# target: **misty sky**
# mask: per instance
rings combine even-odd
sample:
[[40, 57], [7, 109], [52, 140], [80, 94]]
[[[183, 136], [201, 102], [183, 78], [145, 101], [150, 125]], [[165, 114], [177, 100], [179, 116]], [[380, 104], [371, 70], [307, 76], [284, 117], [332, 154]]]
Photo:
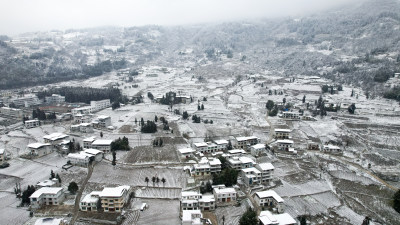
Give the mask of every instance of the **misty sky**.
[[358, 2], [360, 0], [111, 0], [1, 0], [0, 15], [0, 34], [13, 35], [24, 32], [41, 31], [56, 29], [83, 28], [101, 26], [137, 26], [150, 24], [165, 25], [178, 25], [214, 22], [223, 22], [237, 20], [275, 17], [284, 16], [295, 16], [320, 11], [350, 3]]

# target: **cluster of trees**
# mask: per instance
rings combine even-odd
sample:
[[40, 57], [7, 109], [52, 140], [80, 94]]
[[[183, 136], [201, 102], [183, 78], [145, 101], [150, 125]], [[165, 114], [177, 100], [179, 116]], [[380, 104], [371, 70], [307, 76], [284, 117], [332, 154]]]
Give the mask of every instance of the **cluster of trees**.
[[153, 147], [162, 147], [163, 146], [163, 142], [162, 138], [155, 138], [157, 139], [153, 140]]
[[385, 67], [382, 67], [376, 71], [374, 77], [374, 81], [382, 83], [387, 81], [390, 77], [394, 75], [394, 71], [389, 68]]
[[393, 206], [394, 210], [398, 212], [399, 214], [400, 212], [400, 189], [394, 194], [393, 199]]
[[149, 91], [147, 95], [149, 99], [154, 100], [154, 97], [152, 93], [150, 92]]
[[114, 110], [118, 108], [120, 108], [120, 104], [117, 100], [116, 102], [113, 102], [112, 105], [112, 110]]
[[195, 123], [200, 123], [201, 121], [201, 120], [200, 116], [194, 115], [192, 117], [192, 121]]
[[121, 150], [130, 150], [129, 142], [128, 138], [124, 136], [122, 139], [120, 137], [112, 142], [111, 143], [111, 149], [112, 151]]
[[56, 178], [59, 182], [61, 185], [62, 181], [58, 173], [56, 175], [52, 169], [51, 171], [49, 179], [51, 179], [49, 180]]
[[[157, 126], [154, 121], [152, 121], [148, 120], [144, 125], [144, 122], [141, 122], [142, 127], [141, 128], [141, 132], [144, 133], [153, 133], [157, 132]], [[142, 119], [143, 121], [143, 118]]]
[[[42, 120], [52, 120], [56, 119], [56, 114], [53, 112], [49, 114], [45, 115], [47, 114], [42, 110], [41, 110], [38, 108], [36, 108], [36, 109], [32, 111], [32, 118]], [[26, 117], [25, 117], [23, 118], [23, 122], [24, 122], [29, 119]]]
[[277, 92], [276, 88], [273, 93], [271, 89], [269, 91], [269, 95], [272, 95], [274, 92], [274, 95], [283, 95], [283, 91], [281, 91]]
[[185, 111], [182, 113], [182, 117], [184, 120], [188, 119], [189, 115], [187, 111]]
[[271, 116], [276, 116], [278, 113], [278, 106], [273, 102], [275, 101], [269, 100], [268, 100], [266, 104], [266, 108], [268, 109], [268, 115]]
[[242, 216], [239, 221], [239, 225], [256, 225], [258, 224], [257, 213], [252, 208], [248, 208], [248, 209]]
[[237, 179], [238, 175], [239, 172], [234, 169], [230, 168], [225, 168], [218, 174], [213, 174], [213, 184], [216, 185], [220, 184], [224, 184], [227, 186], [231, 186], [237, 183]]
[[79, 188], [76, 182], [72, 181], [73, 182], [70, 182], [68, 186], [68, 190], [71, 194], [75, 194], [78, 190]]
[[60, 88], [56, 88], [44, 91], [37, 94], [40, 99], [42, 99], [46, 96], [50, 96], [53, 94], [57, 94], [65, 96], [65, 101], [73, 103], [76, 102], [83, 102], [88, 104], [92, 101], [104, 100], [105, 99], [110, 99], [111, 102], [119, 102], [124, 103], [128, 102], [127, 97], [122, 95], [121, 90], [114, 88], [105, 88], [99, 89], [101, 88], [81, 87], [62, 87]]
[[72, 139], [72, 141], [70, 141], [68, 148], [68, 149], [70, 153], [81, 151], [83, 150], [82, 145], [81, 147], [79, 142], [75, 142], [75, 139]]
[[392, 99], [399, 101], [400, 101], [400, 87], [396, 86], [398, 87], [395, 87], [384, 93], [383, 97], [385, 98]]
[[356, 109], [355, 103], [353, 103], [348, 107], [348, 111], [350, 114], [354, 114]]
[[207, 181], [205, 185], [200, 186], [200, 192], [203, 194], [208, 192], [212, 192], [213, 190], [212, 186], [210, 181]]
[[202, 121], [206, 124], [211, 123], [209, 124], [213, 124], [213, 120], [204, 119], [206, 120]]
[[197, 108], [199, 109], [197, 110], [204, 110], [204, 105], [202, 103], [201, 105], [199, 104]]
[[[153, 185], [154, 187], [155, 183], [159, 184], [160, 180], [163, 184], [164, 187], [166, 180], [165, 178], [161, 178], [161, 180], [159, 177], [153, 176], [151, 180], [153, 183]], [[145, 182], [147, 183], [147, 187], [150, 180], [148, 177], [145, 177]]]
[[28, 185], [27, 189], [22, 192], [21, 201], [21, 206], [29, 205], [30, 203], [30, 198], [29, 198], [36, 190], [36, 188], [32, 185]]
[[116, 70], [125, 68], [127, 64], [127, 61], [123, 58], [124, 59], [114, 61], [108, 60], [102, 61], [97, 63], [93, 65], [86, 65], [82, 66], [82, 71], [85, 75], [90, 77], [93, 76], [99, 76], [103, 74], [105, 72], [110, 72], [115, 69], [117, 69]]

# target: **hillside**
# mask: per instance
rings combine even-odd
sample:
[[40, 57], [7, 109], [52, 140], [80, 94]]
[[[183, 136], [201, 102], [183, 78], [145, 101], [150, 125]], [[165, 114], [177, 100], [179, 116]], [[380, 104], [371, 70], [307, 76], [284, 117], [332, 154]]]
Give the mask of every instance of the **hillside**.
[[181, 27], [167, 27], [151, 26], [124, 28], [108, 27], [79, 30], [55, 31], [43, 33], [33, 33], [21, 35], [10, 40], [4, 37], [0, 44], [0, 89], [51, 83], [79, 78], [87, 78], [123, 68], [137, 69], [146, 64], [156, 64], [162, 66], [188, 67], [195, 68], [205, 64], [222, 63], [228, 58], [230, 63], [242, 65], [252, 73], [265, 69], [273, 73], [289, 76], [300, 75], [318, 75], [337, 81], [367, 88], [375, 87], [376, 94], [382, 94], [383, 84], [374, 81], [374, 76], [382, 76], [384, 80], [400, 69], [400, 2], [396, 0], [370, 0], [351, 7], [337, 9], [301, 18], [290, 18], [189, 26]]

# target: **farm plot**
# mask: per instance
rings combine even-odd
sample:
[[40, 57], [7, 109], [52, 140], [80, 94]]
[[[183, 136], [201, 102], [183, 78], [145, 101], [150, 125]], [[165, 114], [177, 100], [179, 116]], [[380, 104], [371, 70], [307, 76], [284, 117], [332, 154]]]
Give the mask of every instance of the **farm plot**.
[[175, 169], [159, 167], [150, 167], [140, 168], [125, 166], [118, 166], [114, 168], [112, 165], [104, 162], [101, 162], [95, 166], [93, 173], [89, 182], [95, 183], [99, 183], [119, 185], [142, 186], [146, 186], [145, 178], [147, 177], [151, 180], [153, 176], [166, 179], [164, 186], [167, 187], [171, 187], [182, 188], [186, 187], [186, 180], [188, 175], [184, 173], [183, 169]]
[[246, 212], [247, 208], [245, 204], [240, 204], [242, 205], [238, 207], [232, 206], [224, 207], [220, 207], [216, 208], [215, 213], [218, 222], [222, 224], [223, 219], [222, 221], [223, 215], [225, 218], [225, 224], [228, 225], [238, 225], [239, 223], [239, 221], [244, 212]]
[[329, 191], [331, 190], [329, 184], [324, 180], [313, 180], [305, 183], [299, 184], [294, 185], [282, 180], [283, 185], [278, 187], [274, 189], [280, 196], [287, 197], [299, 196], [315, 194], [324, 192]]
[[151, 199], [147, 199], [146, 202], [148, 204], [149, 208], [140, 213], [139, 219], [137, 223], [139, 225], [146, 225], [150, 224], [153, 225], [180, 224], [181, 222], [179, 215], [179, 210], [180, 200], [171, 200]]

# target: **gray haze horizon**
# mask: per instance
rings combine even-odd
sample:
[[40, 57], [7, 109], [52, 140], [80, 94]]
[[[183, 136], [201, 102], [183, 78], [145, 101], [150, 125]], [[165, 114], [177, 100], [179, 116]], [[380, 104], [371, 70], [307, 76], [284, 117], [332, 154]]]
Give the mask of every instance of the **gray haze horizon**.
[[303, 16], [308, 14], [321, 12], [338, 7], [345, 7], [360, 3], [365, 0], [253, 0], [144, 0], [96, 0], [4, 0], [0, 12], [0, 35], [14, 36], [22, 33], [55, 30], [78, 29], [95, 27], [112, 26], [126, 27], [152, 25], [169, 26], [227, 22], [242, 20], [248, 20], [268, 18], [275, 18], [293, 16]]

